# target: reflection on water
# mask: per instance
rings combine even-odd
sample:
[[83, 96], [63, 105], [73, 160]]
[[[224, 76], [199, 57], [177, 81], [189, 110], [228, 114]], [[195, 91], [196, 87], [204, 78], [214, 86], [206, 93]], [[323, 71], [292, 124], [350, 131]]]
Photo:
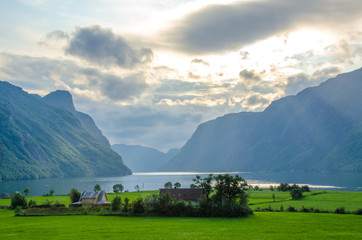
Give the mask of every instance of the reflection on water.
[[[12, 193], [16, 191], [23, 191], [27, 186], [30, 190], [30, 195], [41, 195], [49, 192], [50, 189], [54, 189], [56, 194], [68, 194], [73, 187], [81, 191], [85, 190], [92, 191], [95, 184], [100, 184], [102, 188], [108, 192], [112, 192], [114, 184], [120, 183], [124, 186], [124, 190], [134, 191], [137, 184], [141, 190], [155, 190], [163, 187], [165, 183], [170, 181], [173, 183], [180, 182], [182, 187], [189, 187], [196, 175], [206, 176], [210, 174], [224, 174], [225, 172], [208, 173], [194, 172], [154, 172], [152, 173], [135, 173], [129, 176], [117, 177], [87, 178], [42, 179], [4, 182], [0, 183], [0, 194], [4, 192]], [[362, 174], [319, 174], [273, 173], [262, 173], [240, 172], [229, 172], [229, 174], [234, 175], [238, 174], [247, 180], [249, 184], [258, 185], [261, 187], [267, 187], [281, 183], [295, 183], [301, 185], [308, 185], [312, 188], [321, 189], [349, 190], [354, 191], [362, 191]]]

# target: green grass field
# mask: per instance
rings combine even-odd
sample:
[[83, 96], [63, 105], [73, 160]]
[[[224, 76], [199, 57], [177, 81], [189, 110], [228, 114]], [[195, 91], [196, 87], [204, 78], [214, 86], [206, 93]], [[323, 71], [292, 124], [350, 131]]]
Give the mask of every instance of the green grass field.
[[309, 213], [269, 212], [256, 212], [253, 216], [246, 218], [227, 219], [223, 218], [171, 218], [149, 217], [129, 217], [91, 216], [87, 215], [81, 216], [23, 217], [14, 217], [14, 212], [7, 209], [0, 209], [0, 239], [4, 240], [25, 239], [63, 239], [135, 239], [279, 239], [349, 239], [362, 239], [362, 217], [358, 215], [322, 214]]
[[[334, 191], [320, 191], [314, 190], [310, 192], [304, 193], [305, 197], [300, 200], [291, 200], [289, 192], [282, 192], [266, 190], [261, 191], [249, 191], [249, 201], [251, 209], [262, 208], [267, 208], [270, 206], [274, 210], [279, 210], [281, 205], [283, 205], [285, 211], [287, 207], [292, 206], [299, 210], [304, 206], [306, 208], [317, 208], [321, 210], [326, 210], [333, 211], [337, 208], [344, 207], [346, 211], [354, 211], [358, 209], [362, 209], [362, 192]], [[272, 194], [275, 194], [275, 202], [273, 202]]]
[[[91, 215], [73, 216], [26, 217], [14, 217], [14, 210], [0, 209], [0, 239], [64, 239], [304, 239], [362, 239], [362, 215], [342, 214], [272, 212], [255, 212], [253, 216], [246, 218], [236, 218], [232, 219], [222, 218], [177, 218], [143, 217], [89, 216]], [[289, 192], [281, 192], [265, 190], [261, 191], [249, 191], [249, 199], [250, 207], [254, 209], [258, 207], [265, 208], [270, 204], [273, 209], [279, 209], [282, 203], [285, 209], [289, 206], [293, 206], [299, 209], [303, 207], [316, 207], [327, 210], [333, 210], [339, 207], [345, 207], [349, 212], [362, 207], [362, 192], [313, 191], [309, 193], [305, 193], [306, 197], [301, 200], [292, 201]], [[34, 200], [40, 204], [48, 200], [54, 203], [57, 201], [66, 205], [70, 203], [70, 196], [42, 196], [40, 197], [28, 197], [27, 200]], [[159, 191], [146, 191], [144, 192], [129, 192], [120, 194], [122, 198], [128, 197], [131, 202], [140, 197], [144, 198]], [[0, 205], [10, 206], [10, 199], [0, 199]], [[110, 202], [117, 194], [108, 194]], [[275, 204], [272, 197], [273, 192], [275, 195]], [[316, 193], [322, 194], [312, 195]]]

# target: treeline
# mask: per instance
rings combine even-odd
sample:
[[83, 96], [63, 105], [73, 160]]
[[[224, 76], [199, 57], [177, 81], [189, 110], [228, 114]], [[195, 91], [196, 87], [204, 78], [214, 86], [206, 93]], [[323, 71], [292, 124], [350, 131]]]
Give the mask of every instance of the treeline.
[[205, 178], [201, 178], [200, 176], [196, 176], [192, 185], [193, 188], [202, 188], [202, 196], [198, 199], [197, 203], [188, 202], [181, 200], [177, 200], [172, 198], [169, 192], [166, 192], [160, 195], [156, 194], [149, 196], [145, 199], [139, 198], [134, 202], [129, 204], [129, 199], [125, 198], [123, 203], [121, 197], [117, 196], [112, 201], [111, 211], [118, 212], [148, 215], [159, 216], [174, 216], [197, 217], [246, 217], [252, 214], [252, 210], [248, 207], [246, 190], [248, 189], [248, 185], [245, 179], [237, 175], [233, 176], [226, 174], [225, 175], [209, 176]]

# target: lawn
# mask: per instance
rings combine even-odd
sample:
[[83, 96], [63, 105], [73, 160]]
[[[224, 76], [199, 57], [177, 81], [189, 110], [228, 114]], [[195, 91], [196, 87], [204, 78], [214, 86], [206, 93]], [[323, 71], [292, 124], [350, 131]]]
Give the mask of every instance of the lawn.
[[256, 212], [253, 216], [246, 218], [227, 219], [223, 218], [171, 218], [149, 217], [127, 217], [93, 216], [86, 215], [82, 216], [24, 217], [14, 217], [13, 210], [0, 209], [0, 239], [4, 240], [25, 239], [50, 239], [118, 239], [304, 239], [362, 239], [362, 217], [358, 215], [352, 215], [303, 213], [275, 212]]

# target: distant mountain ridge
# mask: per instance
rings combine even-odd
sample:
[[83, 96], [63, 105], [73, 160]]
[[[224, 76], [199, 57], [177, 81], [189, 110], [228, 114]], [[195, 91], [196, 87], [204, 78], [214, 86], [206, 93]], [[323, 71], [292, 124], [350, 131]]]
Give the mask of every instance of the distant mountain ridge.
[[349, 73], [341, 74], [334, 78], [330, 79], [316, 87], [307, 88], [294, 96], [288, 96], [273, 102], [262, 112], [244, 112], [226, 115], [202, 124], [197, 129], [189, 141], [184, 145], [179, 154], [160, 169], [166, 171], [236, 171], [311, 172], [355, 172], [362, 173], [362, 68]]
[[161, 152], [158, 150], [153, 148], [136, 145], [115, 144], [111, 146], [112, 149], [122, 156], [124, 163], [134, 172], [154, 172], [159, 171], [159, 168], [165, 164], [179, 152], [179, 149], [171, 149], [166, 153]]
[[[70, 97], [65, 107], [56, 107], [36, 95], [28, 94], [20, 88], [9, 83], [0, 81], [0, 181], [57, 177], [109, 176], [119, 176], [128, 175], [132, 173], [128, 167], [124, 165], [121, 157], [107, 146], [99, 141], [93, 134], [86, 130], [85, 124], [80, 120], [82, 113], [74, 114], [75, 109], [73, 103], [69, 101]], [[74, 107], [70, 111], [65, 109], [70, 106]]]

